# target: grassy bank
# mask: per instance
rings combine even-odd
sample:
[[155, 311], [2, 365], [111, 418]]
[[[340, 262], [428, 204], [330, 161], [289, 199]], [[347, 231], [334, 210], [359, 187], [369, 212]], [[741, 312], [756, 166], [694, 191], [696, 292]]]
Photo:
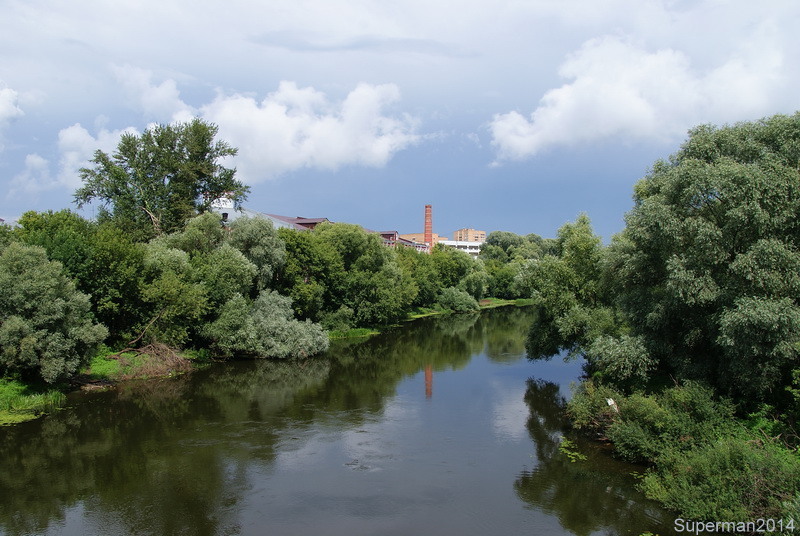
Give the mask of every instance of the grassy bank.
[[576, 428], [598, 439], [611, 441], [617, 455], [629, 461], [647, 464], [650, 468], [641, 476], [640, 487], [647, 496], [688, 519], [747, 521], [759, 519], [792, 519], [800, 523], [800, 457], [797, 432], [767, 406], [742, 418], [736, 416], [734, 404], [718, 396], [710, 388], [691, 382], [648, 395], [636, 393], [627, 396], [588, 380], [582, 384], [569, 403], [568, 412]]
[[332, 330], [328, 332], [330, 340], [344, 339], [349, 338], [363, 338], [381, 333], [379, 330], [372, 328], [354, 328], [347, 330]]
[[106, 348], [93, 358], [90, 364], [84, 371], [80, 379], [87, 382], [114, 382], [135, 379], [143, 379], [161, 377], [167, 377], [188, 372], [199, 365], [208, 362], [208, 355], [204, 352], [198, 352], [178, 351], [163, 344], [152, 344], [139, 349], [121, 353], [113, 352]]
[[65, 395], [61, 391], [51, 387], [28, 385], [17, 380], [7, 379], [0, 379], [0, 425], [14, 424], [34, 419], [59, 407], [65, 401]]

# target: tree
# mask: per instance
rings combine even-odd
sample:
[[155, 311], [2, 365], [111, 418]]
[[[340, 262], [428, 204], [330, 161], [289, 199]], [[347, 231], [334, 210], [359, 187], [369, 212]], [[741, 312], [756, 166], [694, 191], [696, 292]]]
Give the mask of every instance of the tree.
[[286, 258], [286, 247], [269, 219], [242, 217], [236, 219], [231, 225], [228, 241], [231, 245], [243, 253], [245, 257], [257, 267], [257, 286], [259, 290], [271, 287], [275, 276], [284, 265]]
[[88, 260], [91, 256], [92, 244], [92, 236], [95, 231], [95, 224], [85, 219], [78, 214], [65, 209], [57, 212], [48, 211], [39, 213], [32, 211], [25, 212], [19, 219], [19, 227], [15, 229], [14, 234], [24, 243], [30, 245], [37, 245], [46, 249], [49, 259], [61, 262], [63, 266], [71, 277], [76, 279], [80, 290], [87, 293], [90, 291], [83, 284], [93, 276], [89, 271]]
[[636, 336], [642, 337], [653, 360], [665, 371], [679, 377], [705, 380], [731, 394], [744, 395], [752, 402], [775, 400], [785, 395], [783, 388], [791, 383], [792, 371], [799, 368], [800, 346], [800, 218], [800, 112], [788, 117], [780, 115], [755, 122], [722, 127], [702, 126], [694, 129], [681, 149], [667, 161], [656, 161], [651, 172], [634, 187], [635, 206], [626, 216], [627, 228], [613, 243], [611, 269], [619, 300]]
[[299, 321], [294, 318], [291, 306], [291, 299], [270, 290], [264, 290], [253, 303], [240, 295], [233, 296], [221, 309], [219, 317], [213, 322], [205, 326], [203, 330], [204, 335], [211, 340], [213, 347], [224, 355], [243, 354], [258, 358], [270, 357], [278, 358], [305, 357], [327, 350], [328, 346], [328, 336], [320, 326], [309, 321]]
[[192, 122], [155, 126], [138, 135], [130, 133], [123, 134], [116, 151], [111, 156], [99, 150], [95, 152], [92, 168], [81, 168], [80, 175], [84, 185], [75, 192], [75, 201], [79, 208], [95, 199], [101, 203], [101, 219], [111, 219], [119, 222], [142, 239], [181, 229], [185, 221], [196, 214], [207, 211], [213, 201], [223, 196], [229, 197], [238, 205], [246, 198], [249, 188], [234, 178], [236, 169], [223, 167], [219, 161], [236, 154], [236, 149], [222, 141], [214, 141], [219, 128], [196, 117]]
[[191, 333], [203, 318], [208, 309], [208, 298], [206, 285], [193, 281], [193, 273], [188, 254], [181, 250], [168, 247], [160, 241], [152, 241], [145, 246], [142, 298], [149, 308], [148, 321], [141, 326], [142, 339], [146, 342], [156, 341], [175, 346], [182, 346], [189, 338]]
[[68, 275], [74, 280], [78, 290], [89, 295], [95, 317], [110, 330], [112, 343], [121, 339], [130, 340], [132, 329], [141, 320], [142, 306], [139, 288], [143, 264], [143, 246], [132, 241], [127, 233], [108, 222], [98, 225], [67, 209], [56, 212], [26, 212], [19, 220], [19, 226], [14, 231], [15, 236], [25, 244], [45, 247], [49, 259], [61, 262]]
[[44, 248], [11, 242], [0, 254], [0, 368], [7, 372], [37, 375], [50, 384], [76, 373], [86, 364], [107, 334], [107, 329], [93, 320], [88, 296], [76, 290], [75, 285], [65, 274], [61, 263], [48, 260]]
[[330, 243], [322, 239], [318, 233], [285, 228], [280, 228], [277, 235], [285, 246], [285, 260], [278, 274], [277, 283], [278, 290], [292, 298], [294, 310], [300, 318], [318, 321], [326, 311], [338, 310], [340, 303], [339, 296], [344, 270], [341, 257]]
[[[614, 311], [610, 306], [610, 297], [605, 287], [601, 284], [603, 251], [600, 238], [594, 234], [590, 220], [585, 214], [580, 214], [576, 221], [561, 226], [552, 249], [558, 255], [546, 254], [540, 258], [529, 260], [522, 266], [514, 285], [519, 292], [532, 297], [538, 309], [538, 318], [530, 332], [528, 342], [528, 352], [531, 358], [548, 358], [559, 351], [568, 350], [573, 354], [585, 352], [597, 337], [616, 334], [620, 328]], [[589, 362], [595, 364], [590, 354]]]
[[330, 245], [337, 253], [341, 263], [340, 277], [335, 278], [328, 287], [328, 311], [336, 311], [343, 305], [353, 310], [355, 322], [359, 325], [374, 325], [390, 323], [401, 319], [416, 296], [417, 289], [409, 274], [404, 271], [397, 262], [394, 250], [384, 247], [378, 234], [368, 233], [356, 225], [342, 224], [321, 224], [315, 228], [313, 232], [319, 240]]

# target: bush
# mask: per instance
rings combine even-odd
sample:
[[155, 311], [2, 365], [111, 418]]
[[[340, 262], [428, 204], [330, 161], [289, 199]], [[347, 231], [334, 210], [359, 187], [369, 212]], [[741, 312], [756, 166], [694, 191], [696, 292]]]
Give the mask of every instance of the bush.
[[479, 305], [477, 301], [465, 291], [452, 287], [448, 287], [441, 291], [438, 298], [438, 303], [445, 309], [458, 313], [467, 312], [471, 312], [479, 310]]
[[108, 333], [105, 327], [93, 322], [88, 296], [76, 290], [74, 283], [65, 275], [61, 263], [48, 260], [44, 248], [12, 243], [0, 254], [0, 367], [10, 373], [33, 373], [51, 384], [76, 373], [86, 364]]
[[655, 470], [648, 473], [643, 479], [642, 488], [649, 497], [659, 501], [689, 518], [745, 521], [763, 518], [779, 519], [791, 514], [790, 504], [800, 490], [800, 458], [795, 454], [769, 441], [766, 442], [741, 434], [721, 438], [685, 452], [669, 451], [663, 455]]
[[337, 311], [324, 314], [320, 322], [323, 328], [330, 331], [336, 331], [345, 332], [349, 330], [353, 327], [354, 319], [354, 311], [350, 308], [346, 306], [341, 306]]
[[687, 518], [743, 521], [761, 518], [785, 518], [796, 509], [800, 483], [800, 459], [796, 452], [760, 433], [764, 426], [757, 425], [755, 431], [735, 426], [733, 406], [727, 400], [716, 400], [711, 389], [696, 383], [670, 388], [657, 395], [645, 395], [638, 393], [625, 397], [607, 387], [588, 381], [582, 385], [568, 405], [568, 413], [574, 420], [576, 428], [596, 433], [614, 442], [615, 453], [628, 460], [653, 464], [642, 480], [641, 487], [648, 497], [659, 501]]
[[290, 299], [273, 291], [262, 291], [253, 303], [240, 295], [233, 297], [222, 307], [218, 318], [203, 329], [203, 335], [210, 339], [214, 348], [223, 355], [245, 354], [254, 357], [273, 357], [277, 358], [306, 357], [327, 350], [329, 342], [326, 332], [318, 325], [308, 321], [302, 322], [294, 319]]

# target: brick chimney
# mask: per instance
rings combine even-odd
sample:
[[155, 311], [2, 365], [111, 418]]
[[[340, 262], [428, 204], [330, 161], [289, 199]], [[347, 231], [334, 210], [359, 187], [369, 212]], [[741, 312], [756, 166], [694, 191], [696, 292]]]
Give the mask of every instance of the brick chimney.
[[433, 246], [432, 217], [432, 206], [429, 204], [425, 206], [424, 236], [424, 241], [431, 250]]

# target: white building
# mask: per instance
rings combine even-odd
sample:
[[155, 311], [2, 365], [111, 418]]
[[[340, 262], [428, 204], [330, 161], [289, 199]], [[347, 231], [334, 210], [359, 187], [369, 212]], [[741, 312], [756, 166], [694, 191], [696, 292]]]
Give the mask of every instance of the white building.
[[477, 258], [480, 252], [480, 248], [483, 242], [467, 241], [444, 240], [440, 240], [438, 243], [458, 249], [467, 253], [474, 258]]

